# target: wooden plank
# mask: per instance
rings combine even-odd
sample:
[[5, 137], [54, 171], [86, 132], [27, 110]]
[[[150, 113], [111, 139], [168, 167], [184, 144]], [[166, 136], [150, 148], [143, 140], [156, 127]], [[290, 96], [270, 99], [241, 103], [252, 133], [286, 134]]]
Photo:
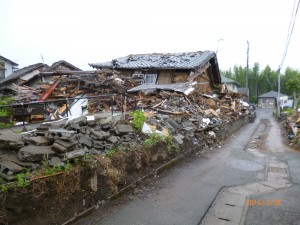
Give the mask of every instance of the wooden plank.
[[160, 84], [168, 84], [172, 83], [173, 73], [173, 71], [171, 70], [161, 70], [158, 75], [157, 82], [155, 83]]
[[188, 74], [186, 73], [176, 73], [175, 72], [174, 77], [172, 81], [172, 83], [182, 83], [187, 82]]

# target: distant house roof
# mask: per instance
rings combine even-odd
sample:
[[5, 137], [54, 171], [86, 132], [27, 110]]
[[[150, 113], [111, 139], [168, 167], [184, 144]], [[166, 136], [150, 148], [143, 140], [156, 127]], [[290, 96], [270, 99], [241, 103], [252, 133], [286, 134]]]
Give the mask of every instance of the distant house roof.
[[[257, 97], [260, 98], [277, 98], [278, 96], [278, 92], [272, 91], [269, 92], [264, 94], [263, 94]], [[288, 95], [282, 94], [280, 92], [280, 97], [286, 96]]]
[[6, 83], [6, 82], [18, 79], [22, 77], [24, 75], [37, 69], [42, 66], [44, 66], [48, 67], [48, 66], [42, 63], [39, 63], [35, 64], [25, 67], [21, 69], [17, 70], [10, 75], [4, 79], [0, 81], [0, 84]]
[[240, 83], [239, 83], [236, 81], [224, 76], [221, 76], [222, 83], [226, 83], [231, 84], [229, 83], [234, 84], [238, 85], [236, 86], [241, 86]]
[[249, 96], [249, 88], [241, 87], [243, 88], [237, 88], [237, 92], [244, 95]]
[[18, 66], [18, 64], [0, 55], [0, 59], [1, 59], [10, 63], [14, 66]]
[[195, 52], [171, 53], [163, 53], [141, 54], [134, 54], [124, 57], [118, 58], [108, 62], [98, 63], [90, 63], [89, 65], [94, 68], [100, 69], [104, 68], [119, 69], [195, 69], [200, 67], [204, 65], [212, 59], [216, 57], [215, 52], [209, 51], [199, 51]]
[[63, 64], [64, 64], [74, 69], [75, 70], [80, 71], [82, 70], [77, 67], [71, 64], [64, 60], [59, 60], [61, 61], [54, 62], [47, 70], [47, 71], [51, 71], [51, 73], [54, 69], [55, 71], [55, 68]]

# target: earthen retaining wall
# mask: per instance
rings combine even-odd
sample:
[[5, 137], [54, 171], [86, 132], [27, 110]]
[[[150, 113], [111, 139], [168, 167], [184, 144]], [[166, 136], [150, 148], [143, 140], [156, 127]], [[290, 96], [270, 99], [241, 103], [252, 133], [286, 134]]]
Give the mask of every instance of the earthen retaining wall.
[[[140, 182], [176, 165], [181, 160], [197, 151], [201, 151], [201, 147], [193, 147], [192, 143], [185, 143], [186, 146], [189, 146], [188, 150], [182, 152], [169, 158], [169, 160], [161, 162], [146, 168], [143, 166], [138, 171], [131, 168], [125, 170], [133, 178], [119, 182], [118, 189], [113, 191], [107, 188], [108, 180], [104, 170], [96, 166], [95, 160], [87, 159], [81, 169], [62, 177], [59, 175], [49, 179], [42, 184], [48, 186], [44, 188], [47, 193], [41, 193], [43, 197], [36, 196], [36, 192], [33, 188], [38, 186], [31, 184], [24, 189], [12, 189], [0, 195], [0, 224], [16, 224], [20, 225], [35, 224], [67, 224], [88, 212], [92, 211], [99, 201], [108, 200], [120, 196], [137, 186]], [[238, 130], [244, 125], [248, 123], [248, 117], [242, 117], [238, 120], [227, 124], [221, 127], [217, 135], [216, 140], [224, 140]], [[71, 193], [62, 196], [57, 188], [52, 185], [59, 181], [63, 182], [63, 178], [70, 181], [80, 177], [80, 181], [76, 183], [79, 189], [69, 187]], [[68, 188], [68, 184], [65, 182], [66, 188]], [[132, 163], [128, 160], [127, 164]], [[43, 190], [36, 190], [41, 192]]]

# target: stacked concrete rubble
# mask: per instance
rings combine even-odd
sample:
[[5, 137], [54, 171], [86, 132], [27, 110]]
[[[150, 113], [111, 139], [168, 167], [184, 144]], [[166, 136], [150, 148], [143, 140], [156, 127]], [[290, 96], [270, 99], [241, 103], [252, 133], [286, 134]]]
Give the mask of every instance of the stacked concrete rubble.
[[30, 170], [37, 168], [46, 161], [50, 166], [63, 166], [66, 161], [83, 156], [86, 154], [101, 154], [110, 149], [120, 146], [124, 148], [129, 148], [135, 143], [141, 142], [140, 137], [133, 130], [130, 124], [126, 121], [118, 120], [111, 117], [91, 121], [87, 121], [87, 117], [80, 117], [60, 127], [55, 124], [42, 125], [38, 127], [36, 132], [21, 135], [17, 134], [10, 138], [5, 135], [0, 135], [5, 151], [0, 157], [1, 172], [3, 177], [8, 180], [13, 180], [15, 175], [26, 168]]

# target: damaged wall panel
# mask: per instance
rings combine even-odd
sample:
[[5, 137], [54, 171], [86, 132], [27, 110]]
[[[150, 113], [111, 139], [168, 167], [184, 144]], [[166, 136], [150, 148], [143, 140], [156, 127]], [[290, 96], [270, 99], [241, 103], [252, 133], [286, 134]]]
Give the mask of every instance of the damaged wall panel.
[[172, 83], [182, 83], [187, 82], [188, 74], [188, 73], [179, 72], [175, 72], [174, 77], [172, 81]]
[[207, 70], [205, 70], [205, 71], [197, 76], [194, 80], [195, 81], [198, 83], [203, 83], [207, 82], [209, 83], [199, 85], [201, 84], [196, 85], [196, 89], [200, 91], [202, 93], [210, 93], [212, 92], [212, 88], [210, 83], [211, 81]]
[[174, 74], [174, 70], [161, 70], [158, 75], [157, 82], [155, 83], [160, 84], [168, 84], [172, 83], [172, 81]]

